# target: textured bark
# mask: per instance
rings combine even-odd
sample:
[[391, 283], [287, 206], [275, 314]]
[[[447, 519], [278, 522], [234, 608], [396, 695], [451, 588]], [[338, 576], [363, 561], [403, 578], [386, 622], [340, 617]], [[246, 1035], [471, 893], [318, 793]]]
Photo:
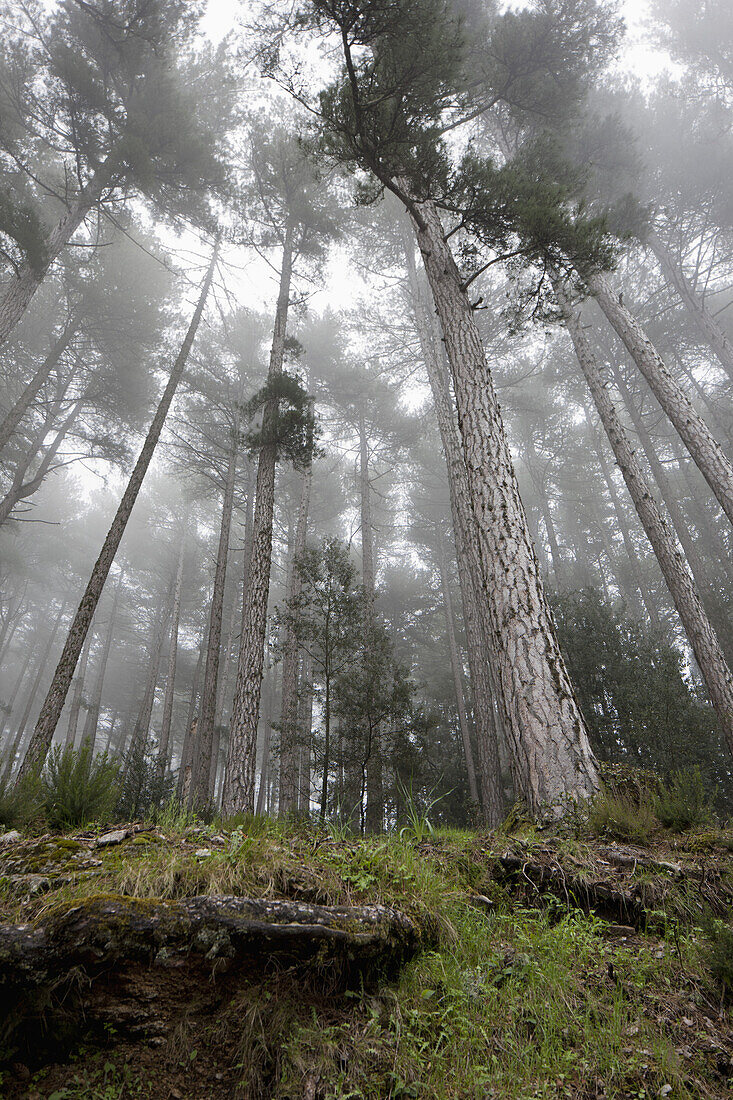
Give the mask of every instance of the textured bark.
[[88, 213], [98, 201], [109, 182], [111, 174], [111, 164], [101, 166], [78, 197], [68, 208], [66, 212], [51, 232], [46, 243], [43, 263], [33, 266], [26, 262], [6, 284], [0, 293], [0, 347], [4, 344], [27, 309], [34, 295], [52, 264], [71, 238]]
[[46, 357], [0, 424], [0, 454], [4, 450], [27, 411], [38, 395], [78, 330], [78, 321], [70, 318]]
[[584, 409], [592, 444], [609, 494], [628, 559], [632, 581], [638, 591], [652, 626], [659, 627], [659, 616], [658, 609], [643, 578], [640, 564], [628, 522], [598, 433], [592, 420], [589, 406], [584, 401]]
[[478, 778], [482, 818], [487, 825], [494, 826], [501, 820], [503, 805], [498, 733], [495, 710], [496, 693], [492, 668], [496, 664], [487, 602], [482, 581], [477, 527], [471, 507], [468, 475], [441, 345], [418, 278], [411, 242], [406, 242], [405, 250], [417, 331], [430, 386], [446, 464], [452, 520], [465, 627], [478, 755]]
[[440, 321], [454, 385], [464, 457], [468, 473], [471, 508], [477, 528], [484, 596], [488, 603], [506, 733], [510, 741], [517, 787], [534, 812], [544, 804], [558, 804], [563, 798], [590, 795], [597, 785], [597, 772], [584, 721], [562, 655], [540, 577], [538, 563], [531, 541], [491, 376], [480, 337], [458, 268], [446, 243], [437, 210], [431, 202], [419, 203], [422, 225], [415, 221], [415, 231]]
[[570, 304], [560, 283], [555, 281], [556, 294], [583, 373], [640, 519], [656, 556], [706, 685], [722, 731], [733, 754], [733, 679], [715, 634], [702, 605], [689, 569], [673, 531], [656, 501], [606, 386], [588, 341], [582, 329], [579, 315]]
[[185, 554], [187, 537], [188, 519], [186, 514], [181, 535], [175, 583], [167, 673], [157, 760], [158, 775], [161, 779], [169, 765], [170, 751], [170, 736], [172, 720], [179, 633]]
[[[177, 786], [177, 796], [182, 803], [189, 807], [190, 783], [196, 731], [194, 727], [199, 684], [204, 655], [203, 643], [199, 647], [197, 660], [192, 681], [180, 757]], [[186, 777], [187, 783], [185, 795], [183, 790]]]
[[233, 507], [237, 460], [238, 424], [233, 439], [225, 479], [219, 537], [209, 621], [208, 643], [198, 730], [198, 747], [193, 779], [195, 803], [204, 806], [210, 802], [212, 794], [210, 784], [220, 658], [223, 606]]
[[191, 321], [137, 461], [74, 618], [68, 636], [21, 769], [21, 775], [40, 772], [58, 722], [88, 630], [136, 500], [151, 461], [172, 401], [183, 374], [190, 350], [199, 325], [213, 276], [218, 250], [217, 241]]
[[[283, 642], [282, 681], [282, 699], [280, 723], [280, 735], [281, 739], [279, 813], [284, 814], [292, 813], [297, 807], [298, 793], [298, 744], [299, 740], [298, 717], [298, 643], [291, 623], [287, 625]], [[312, 472], [309, 466], [302, 474], [300, 500], [288, 580], [287, 601], [289, 605], [299, 597], [302, 585], [301, 578], [297, 565], [305, 551]]]
[[93, 697], [87, 709], [87, 715], [83, 732], [83, 741], [88, 741], [93, 751], [96, 739], [106, 670], [114, 634], [117, 609], [125, 570], [121, 570], [115, 589], [108, 627], [97, 673]]
[[461, 667], [456, 638], [452, 602], [446, 566], [442, 535], [441, 539], [440, 552], [440, 569], [444, 611], [459, 722], [468, 779], [470, 800], [475, 804], [479, 805], [479, 798], [469, 729], [464, 700]]
[[[276, 443], [264, 443], [259, 450], [252, 540], [243, 610], [243, 623], [235, 693], [230, 730], [222, 808], [229, 815], [254, 810], [256, 739], [259, 715], [272, 552], [272, 535], [276, 462]], [[290, 224], [286, 230], [267, 381], [274, 381], [282, 372], [292, 267], [293, 230]], [[265, 439], [272, 434], [276, 406], [268, 402], [263, 412], [262, 434]]]
[[75, 678], [75, 686], [69, 713], [69, 718], [65, 741], [65, 747], [70, 748], [77, 747], [78, 726], [83, 697], [84, 688], [93, 633], [90, 629], [84, 644]]
[[269, 801], [267, 796], [270, 780], [270, 768], [272, 737], [272, 718], [274, 686], [271, 678], [269, 683], [266, 687], [264, 702], [262, 755], [260, 771], [260, 783], [257, 796], [256, 811], [257, 815], [262, 816], [267, 810]]
[[656, 232], [650, 230], [644, 241], [650, 248], [658, 261], [665, 279], [673, 286], [703, 337], [718, 359], [732, 382], [733, 380], [733, 345], [716, 319], [706, 308], [704, 302], [685, 273], [680, 263], [677, 262]]
[[60, 624], [66, 609], [66, 603], [64, 603], [59, 611], [40, 658], [34, 679], [31, 685], [23, 712], [11, 747], [5, 761], [3, 773], [4, 777], [10, 776], [16, 756], [20, 755], [23, 736], [35, 699], [37, 691], [44, 673]]
[[733, 523], [733, 467], [701, 416], [697, 412], [638, 322], [622, 304], [613, 292], [605, 275], [595, 275], [587, 281], [602, 310], [633, 358], [665, 413], [673, 424], [731, 523]]

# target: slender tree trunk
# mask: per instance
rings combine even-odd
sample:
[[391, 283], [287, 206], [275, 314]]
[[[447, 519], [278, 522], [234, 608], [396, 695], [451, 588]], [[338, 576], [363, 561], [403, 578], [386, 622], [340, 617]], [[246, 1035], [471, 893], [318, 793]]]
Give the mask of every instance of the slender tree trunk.
[[189, 809], [191, 804], [191, 781], [197, 721], [195, 716], [198, 697], [198, 690], [204, 658], [204, 649], [203, 641], [199, 648], [197, 661], [192, 682], [181, 750], [177, 789], [179, 801]]
[[21, 769], [21, 776], [40, 771], [55, 731], [84, 641], [134, 505], [151, 461], [173, 398], [182, 376], [195, 335], [199, 325], [214, 272], [218, 250], [217, 240], [192, 319], [139, 456], [72, 623], [68, 636]]
[[146, 663], [149, 673], [139, 712], [133, 731], [127, 755], [129, 762], [138, 752], [145, 753], [148, 745], [150, 727], [160, 669], [161, 659], [167, 631], [172, 612], [172, 604], [167, 599], [165, 609], [161, 608], [154, 627], [152, 643]]
[[454, 622], [452, 602], [447, 573], [442, 533], [440, 537], [440, 569], [446, 627], [461, 735], [467, 772], [470, 800], [476, 805], [480, 804], [468, 723], [464, 701], [462, 677]]
[[306, 816], [310, 815], [311, 791], [311, 771], [310, 767], [312, 738], [313, 704], [313, 674], [311, 657], [304, 653], [302, 657], [300, 676], [301, 685], [299, 723], [301, 744], [300, 749], [299, 776], [298, 811], [301, 816]]
[[64, 603], [59, 611], [39, 661], [38, 667], [27, 698], [26, 705], [20, 720], [11, 749], [6, 758], [3, 774], [4, 779], [8, 777], [12, 770], [16, 756], [19, 755], [23, 736], [33, 705], [40, 682], [46, 669], [47, 662], [60, 624], [66, 609], [66, 603]]
[[237, 444], [238, 424], [235, 431], [225, 479], [221, 520], [212, 598], [210, 612], [208, 642], [198, 732], [199, 745], [196, 757], [196, 765], [193, 782], [195, 802], [203, 806], [211, 800], [210, 780], [212, 769], [212, 752], [216, 714], [217, 692], [221, 644], [223, 605], [231, 526], [238, 450]]
[[[375, 625], [374, 614], [374, 603], [376, 591], [374, 542], [371, 509], [371, 488], [369, 472], [369, 450], [365, 419], [362, 410], [358, 424], [360, 447], [359, 469], [362, 557], [362, 580], [366, 596], [366, 623], [367, 635], [372, 633]], [[368, 731], [368, 751], [366, 761], [366, 806], [365, 826], [368, 833], [377, 833], [382, 830], [384, 807], [382, 772], [381, 731], [378, 726]]]
[[93, 633], [90, 629], [85, 641], [75, 678], [76, 683], [69, 714], [69, 719], [65, 742], [66, 749], [76, 747], [79, 719], [83, 698], [84, 687]]
[[261, 816], [269, 810], [270, 801], [267, 796], [270, 782], [271, 752], [272, 742], [272, 721], [274, 686], [274, 676], [271, 674], [265, 690], [263, 714], [263, 739], [260, 778], [256, 807], [256, 815]]
[[54, 368], [78, 331], [79, 323], [76, 318], [69, 318], [61, 334], [57, 339], [43, 362], [0, 424], [0, 454], [5, 449], [28, 409], [33, 403], [51, 374]]
[[43, 262], [34, 266], [26, 261], [0, 291], [0, 347], [5, 343], [16, 325], [22, 317], [52, 264], [69, 241], [87, 214], [97, 202], [108, 185], [112, 174], [112, 167], [109, 162], [101, 166], [82, 192], [70, 206], [49, 235], [44, 252]]
[[[254, 809], [256, 739], [259, 714], [272, 551], [272, 535], [277, 447], [275, 442], [264, 442], [259, 451], [252, 541], [243, 611], [243, 623], [236, 685], [230, 729], [226, 776], [222, 801], [223, 811], [229, 815]], [[280, 281], [267, 381], [272, 382], [282, 374], [292, 268], [293, 228], [288, 224], [284, 243]], [[267, 402], [263, 413], [262, 436], [265, 441], [273, 434], [277, 412], [276, 402]]]
[[319, 815], [321, 823], [325, 821], [328, 799], [328, 782], [331, 759], [331, 713], [330, 690], [330, 676], [327, 670], [324, 674], [324, 748], [323, 769]]
[[665, 279], [673, 286], [693, 320], [697, 325], [703, 337], [713, 351], [729, 378], [733, 383], [733, 345], [716, 319], [706, 308], [703, 301], [686, 275], [681, 264], [676, 261], [667, 247], [655, 231], [649, 231], [644, 242], [649, 246], [658, 261]]
[[157, 762], [158, 776], [162, 779], [169, 762], [170, 735], [173, 710], [175, 679], [177, 659], [184, 566], [188, 524], [188, 515], [185, 516], [181, 535], [174, 592], [171, 633], [162, 720]]
[[[3, 713], [2, 722], [0, 730], [0, 743], [4, 740], [5, 734], [5, 730], [11, 720], [16, 700], [27, 673], [31, 666], [34, 657], [36, 653], [36, 646], [35, 643], [27, 648], [26, 655], [7, 702], [3, 708]], [[3, 759], [0, 760], [0, 766], [4, 767], [7, 762], [4, 749], [2, 751]]]
[[572, 307], [559, 281], [555, 280], [557, 298], [577, 354], [578, 360], [640, 519], [656, 556], [706, 685], [722, 731], [733, 754], [733, 680], [714, 631], [701, 604], [692, 576], [672, 530], [655, 499], [629, 438], [623, 426], [581, 325], [579, 315]]
[[82, 740], [89, 743], [93, 753], [96, 739], [106, 670], [114, 634], [115, 622], [119, 598], [125, 570], [121, 570], [118, 579], [115, 590], [108, 628], [98, 670], [92, 703], [88, 706]]
[[622, 341], [645, 378], [663, 410], [675, 427], [688, 450], [729, 519], [733, 524], [733, 467], [724, 454], [723, 450], [670, 371], [638, 322], [615, 295], [605, 275], [595, 275], [588, 280], [588, 284], [602, 310]]
[[[280, 727], [281, 744], [280, 765], [280, 791], [279, 808], [282, 815], [293, 812], [297, 807], [298, 783], [297, 767], [298, 727], [298, 665], [299, 647], [292, 625], [287, 625], [283, 645], [282, 680], [282, 697]], [[299, 508], [288, 582], [287, 602], [289, 606], [299, 597], [302, 585], [299, 564], [305, 551], [312, 472], [310, 465], [302, 474]]]

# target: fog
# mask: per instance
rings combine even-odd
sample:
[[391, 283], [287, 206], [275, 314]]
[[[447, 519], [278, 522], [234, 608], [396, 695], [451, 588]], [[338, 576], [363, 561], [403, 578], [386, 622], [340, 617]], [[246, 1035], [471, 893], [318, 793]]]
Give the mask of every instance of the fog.
[[544, 0], [508, 6], [487, 0], [408, 0], [390, 5], [306, 3], [191, 4], [170, 0], [0, 1], [4, 50], [0, 59], [0, 717], [3, 791], [41, 771], [50, 752], [105, 753], [118, 764], [117, 820], [136, 820], [175, 802], [204, 816], [252, 813], [341, 821], [358, 833], [394, 828], [414, 801], [445, 824], [497, 824], [517, 801], [532, 813], [592, 794], [612, 763], [670, 774], [695, 767], [721, 813], [733, 807], [733, 416], [733, 14], [726, 0], [654, 0], [617, 6], [604, 0]]

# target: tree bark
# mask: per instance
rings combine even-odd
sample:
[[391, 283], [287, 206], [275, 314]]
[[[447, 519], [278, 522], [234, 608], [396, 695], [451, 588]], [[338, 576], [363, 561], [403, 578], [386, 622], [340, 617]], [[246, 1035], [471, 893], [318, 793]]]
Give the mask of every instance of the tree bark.
[[152, 643], [147, 654], [146, 665], [149, 671], [144, 693], [127, 752], [128, 764], [137, 752], [146, 753], [157, 684], [159, 676], [161, 658], [168, 626], [172, 611], [172, 605], [167, 599], [165, 607], [159, 610], [153, 632]]
[[90, 648], [94, 633], [90, 630], [85, 641], [75, 678], [76, 682], [69, 714], [69, 719], [65, 741], [65, 748], [77, 748], [77, 739], [79, 718], [83, 700], [84, 684], [86, 677]]
[[[286, 627], [283, 645], [282, 680], [282, 696], [280, 726], [281, 749], [280, 756], [280, 782], [279, 811], [281, 815], [292, 813], [297, 807], [298, 789], [297, 765], [299, 736], [298, 723], [298, 665], [299, 649], [297, 639], [291, 624]], [[288, 606], [299, 597], [302, 585], [298, 566], [305, 550], [312, 474], [311, 466], [302, 472], [299, 508], [289, 574], [287, 596]]]
[[581, 326], [579, 314], [572, 307], [559, 280], [554, 279], [555, 291], [583, 373], [640, 519], [656, 556], [706, 685], [722, 731], [733, 754], [733, 677], [727, 665], [717, 638], [700, 601], [692, 576], [673, 531], [656, 501], [606, 386], [588, 341]]
[[311, 771], [310, 764], [311, 760], [313, 705], [313, 675], [311, 658], [303, 652], [300, 673], [301, 690], [300, 695], [299, 722], [301, 744], [300, 746], [298, 800], [298, 811], [300, 815], [306, 817], [310, 814], [311, 802]]
[[605, 275], [599, 274], [588, 279], [588, 285], [605, 315], [633, 358], [665, 413], [673, 424], [728, 518], [733, 524], [733, 467], [726, 457], [720, 445], [714, 438], [703, 418], [699, 415], [638, 322], [622, 304], [613, 292]]
[[190, 810], [191, 777], [196, 731], [196, 705], [198, 698], [198, 689], [204, 657], [203, 641], [199, 648], [197, 660], [192, 681], [180, 757], [177, 787], [177, 794], [180, 802]]
[[87, 715], [83, 732], [83, 741], [89, 741], [93, 753], [96, 739], [103, 692], [104, 680], [114, 634], [115, 622], [119, 598], [124, 574], [124, 570], [121, 570], [115, 590], [108, 628], [98, 670], [92, 703], [88, 706]]
[[496, 691], [492, 669], [496, 665], [488, 606], [483, 587], [477, 527], [471, 507], [468, 475], [443, 356], [432, 319], [419, 282], [411, 242], [404, 243], [417, 331], [430, 386], [446, 464], [452, 520], [464, 619], [478, 753], [480, 806], [484, 823], [494, 827], [501, 820], [503, 805], [499, 744], [495, 708]]
[[272, 736], [272, 718], [274, 687], [271, 676], [270, 683], [266, 686], [264, 703], [263, 724], [263, 734], [262, 757], [260, 771], [260, 783], [257, 796], [256, 811], [258, 816], [264, 815], [268, 807], [267, 793], [270, 780], [270, 767]]
[[134, 505], [151, 461], [174, 395], [179, 384], [199, 325], [213, 276], [218, 252], [217, 239], [194, 313], [139, 456], [72, 623], [68, 636], [21, 769], [20, 776], [40, 772], [60, 716], [84, 641]]
[[[254, 811], [256, 741], [260, 702], [272, 552], [272, 536], [277, 448], [275, 442], [264, 442], [259, 451], [252, 541], [243, 611], [243, 623], [237, 677], [230, 730], [226, 774], [222, 802], [225, 814]], [[293, 229], [289, 223], [285, 233], [280, 280], [267, 381], [272, 382], [282, 374], [292, 269]], [[262, 437], [266, 441], [273, 431], [277, 410], [275, 402], [268, 402], [263, 412]]]
[[30, 406], [38, 395], [56, 365], [78, 331], [79, 323], [75, 318], [70, 318], [41, 365], [27, 384], [21, 394], [0, 424], [0, 454], [4, 450]]
[[685, 273], [680, 263], [675, 260], [670, 251], [655, 231], [651, 230], [647, 234], [644, 242], [650, 248], [657, 260], [667, 282], [673, 286], [689, 314], [697, 325], [703, 337], [716, 356], [726, 372], [729, 378], [733, 383], [733, 345], [714, 316], [709, 313], [702, 299]]
[[439, 549], [441, 582], [447, 634], [460, 728], [468, 779], [470, 800], [476, 805], [480, 804], [469, 729], [464, 701], [462, 675], [456, 638], [452, 603], [447, 572], [442, 534], [439, 533], [440, 545]]
[[198, 729], [198, 747], [193, 779], [194, 793], [194, 802], [202, 807], [209, 804], [212, 794], [210, 783], [212, 768], [212, 752], [216, 714], [217, 695], [221, 642], [223, 605], [233, 507], [238, 448], [238, 423], [235, 427], [225, 480], [220, 529], [209, 622], [208, 643]]
[[158, 776], [161, 780], [169, 763], [170, 734], [173, 710], [175, 679], [177, 659], [184, 566], [188, 524], [188, 515], [185, 516], [181, 535], [174, 592], [171, 632], [163, 711], [157, 761]]

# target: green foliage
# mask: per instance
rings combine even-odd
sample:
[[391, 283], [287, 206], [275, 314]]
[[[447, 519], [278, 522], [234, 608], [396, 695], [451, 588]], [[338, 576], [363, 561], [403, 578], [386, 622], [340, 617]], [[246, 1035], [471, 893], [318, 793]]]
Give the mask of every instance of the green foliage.
[[662, 785], [654, 801], [654, 811], [664, 827], [676, 832], [684, 832], [690, 829], [706, 825], [712, 821], [714, 812], [711, 799], [706, 791], [702, 775], [699, 767], [675, 770], [667, 784]]
[[400, 784], [399, 788], [403, 804], [403, 811], [407, 818], [408, 823], [399, 830], [400, 840], [409, 839], [416, 843], [420, 843], [434, 834], [434, 828], [430, 820], [429, 815], [433, 807], [441, 801], [444, 795], [435, 795], [434, 789], [421, 798], [417, 798], [413, 792], [412, 776], [408, 784]]
[[637, 801], [627, 794], [615, 793], [603, 787], [590, 802], [588, 809], [588, 821], [591, 832], [601, 837], [647, 845], [657, 824], [653, 811], [647, 803]]
[[46, 237], [43, 225], [37, 213], [31, 206], [20, 201], [7, 190], [0, 187], [0, 254], [10, 255], [2, 245], [3, 234], [20, 249], [20, 260], [26, 260], [32, 269], [42, 272], [47, 256]]
[[705, 953], [707, 963], [716, 982], [721, 985], [725, 996], [733, 999], [733, 928], [721, 920], [712, 920], [706, 929], [707, 945]]
[[41, 816], [43, 809], [43, 799], [39, 781], [36, 776], [29, 776], [19, 784], [15, 783], [12, 778], [5, 776], [0, 778], [0, 825], [6, 829], [10, 829], [28, 824]]
[[94, 756], [90, 744], [86, 743], [78, 750], [68, 746], [63, 749], [59, 746], [54, 747], [49, 754], [41, 778], [41, 784], [46, 818], [53, 828], [62, 828], [81, 825], [94, 821], [102, 822], [107, 821], [118, 797], [119, 766], [116, 761], [110, 759], [106, 752]]
[[283, 373], [265, 384], [248, 402], [245, 409], [247, 416], [251, 419], [262, 411], [262, 422], [260, 427], [247, 432], [246, 442], [251, 454], [265, 446], [275, 445], [278, 460], [285, 458], [293, 463], [296, 468], [307, 468], [319, 452], [316, 443], [318, 431], [313, 405], [315, 400], [306, 393], [296, 377]]
[[119, 789], [115, 812], [120, 819], [127, 820], [141, 819], [152, 820], [170, 803], [175, 785], [173, 777], [168, 773], [161, 775], [156, 756], [147, 755], [143, 746], [137, 745], [131, 748], [124, 761], [122, 771], [122, 781]]

